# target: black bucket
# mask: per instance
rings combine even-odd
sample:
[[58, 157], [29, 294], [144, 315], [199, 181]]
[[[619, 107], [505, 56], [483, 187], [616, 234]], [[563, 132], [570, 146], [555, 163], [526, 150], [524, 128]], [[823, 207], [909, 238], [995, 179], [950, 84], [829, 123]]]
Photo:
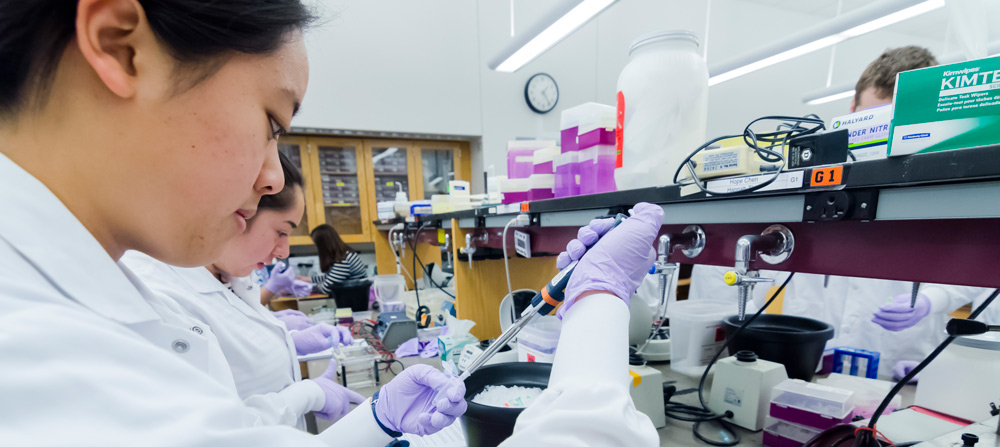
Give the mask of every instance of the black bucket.
[[551, 363], [511, 362], [485, 366], [479, 369], [465, 380], [466, 392], [465, 397], [469, 407], [461, 418], [462, 426], [466, 436], [468, 447], [496, 447], [511, 435], [517, 418], [524, 409], [488, 406], [472, 402], [472, 398], [478, 394], [488, 385], [520, 386], [546, 388], [551, 371]]
[[[744, 350], [754, 351], [759, 358], [784, 365], [789, 378], [811, 381], [824, 351], [826, 342], [834, 337], [833, 325], [814, 319], [787, 315], [762, 314], [741, 332], [737, 339], [733, 340], [728, 349], [731, 354]], [[723, 319], [723, 328], [728, 340], [742, 324], [737, 315]]]

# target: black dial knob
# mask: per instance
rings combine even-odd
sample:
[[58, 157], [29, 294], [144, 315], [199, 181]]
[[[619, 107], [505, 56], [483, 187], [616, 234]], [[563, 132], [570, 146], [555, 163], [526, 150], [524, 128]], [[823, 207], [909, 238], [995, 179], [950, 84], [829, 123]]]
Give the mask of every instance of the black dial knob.
[[975, 445], [979, 440], [979, 436], [969, 433], [965, 433], [960, 436], [963, 442], [963, 447], [971, 447]]

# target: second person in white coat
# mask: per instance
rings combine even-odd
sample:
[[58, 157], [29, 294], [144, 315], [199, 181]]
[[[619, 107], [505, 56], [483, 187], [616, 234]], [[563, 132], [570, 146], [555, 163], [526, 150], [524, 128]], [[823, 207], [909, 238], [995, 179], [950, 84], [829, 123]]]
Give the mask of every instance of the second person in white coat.
[[260, 303], [260, 287], [251, 273], [276, 258], [286, 258], [289, 253], [289, 235], [300, 222], [304, 211], [303, 180], [301, 174], [282, 153], [280, 159], [285, 184], [280, 193], [262, 196], [257, 208], [257, 213], [248, 223], [247, 230], [229, 243], [220, 259], [204, 267], [184, 268], [167, 265], [139, 252], [129, 252], [121, 259], [152, 291], [176, 303], [187, 314], [205, 323], [217, 338], [231, 370], [238, 394], [251, 406], [257, 409], [266, 423], [290, 425], [305, 429], [303, 414], [312, 411], [327, 419], [336, 420], [348, 412], [350, 403], [362, 403], [365, 397], [336, 383], [336, 363], [332, 362], [327, 373], [312, 380], [302, 380], [297, 356], [329, 349], [333, 338], [344, 344], [352, 343], [347, 328], [322, 323], [300, 331], [291, 331]]

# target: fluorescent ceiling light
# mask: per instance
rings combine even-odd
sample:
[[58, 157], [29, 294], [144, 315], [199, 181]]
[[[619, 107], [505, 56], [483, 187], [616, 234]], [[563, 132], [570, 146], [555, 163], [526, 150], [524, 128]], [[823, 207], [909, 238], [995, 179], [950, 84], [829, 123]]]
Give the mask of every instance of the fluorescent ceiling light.
[[[945, 0], [884, 0], [854, 10], [805, 30], [750, 54], [712, 68], [708, 86], [715, 85], [761, 69], [838, 43], [904, 20], [921, 15], [944, 6]], [[872, 16], [877, 18], [869, 20]]]
[[502, 72], [514, 72], [546, 51], [593, 18], [617, 0], [582, 0], [570, 9], [558, 8], [550, 14], [551, 19], [541, 21], [541, 26], [533, 32], [524, 33], [524, 38], [514, 41], [488, 66], [492, 69]]
[[[802, 101], [809, 105], [815, 105], [827, 103], [841, 99], [853, 97], [855, 92], [855, 83], [836, 85], [804, 95]], [[965, 61], [967, 57], [960, 52], [946, 55], [937, 58], [938, 62], [942, 65]], [[992, 57], [1000, 55], [1000, 41], [997, 41], [988, 43], [987, 50], [988, 57]]]
[[832, 94], [817, 98], [804, 101], [809, 105], [816, 105], [823, 104], [834, 101], [838, 100], [852, 97], [856, 94], [854, 89], [850, 89], [850, 90]]

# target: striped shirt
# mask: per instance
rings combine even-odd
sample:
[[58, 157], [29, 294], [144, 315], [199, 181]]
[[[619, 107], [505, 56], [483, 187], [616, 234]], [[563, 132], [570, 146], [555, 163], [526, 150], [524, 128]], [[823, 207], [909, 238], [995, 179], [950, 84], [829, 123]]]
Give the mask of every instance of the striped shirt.
[[341, 261], [334, 264], [325, 274], [312, 276], [312, 282], [316, 290], [320, 293], [329, 295], [334, 287], [341, 286], [345, 281], [363, 279], [367, 277], [367, 266], [355, 252], [348, 252], [347, 256]]

